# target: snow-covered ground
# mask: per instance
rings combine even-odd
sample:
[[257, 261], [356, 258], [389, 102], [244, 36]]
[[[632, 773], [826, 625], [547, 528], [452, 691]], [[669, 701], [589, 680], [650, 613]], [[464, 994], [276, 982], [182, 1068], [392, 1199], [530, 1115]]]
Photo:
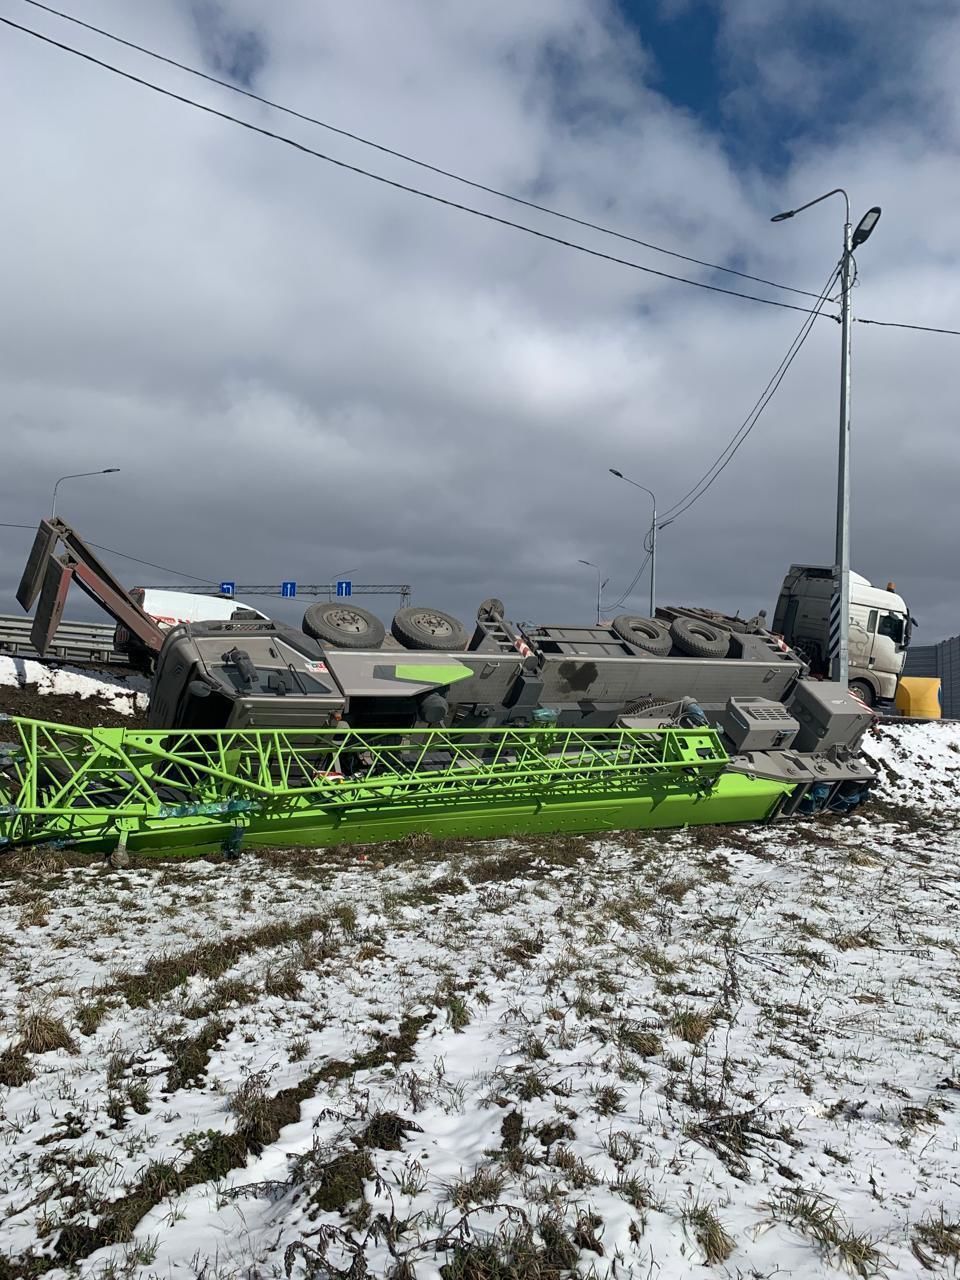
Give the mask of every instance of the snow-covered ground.
[[137, 711], [145, 710], [148, 704], [149, 682], [144, 677], [133, 674], [121, 675], [90, 669], [82, 670], [68, 666], [49, 666], [34, 660], [0, 654], [0, 710], [2, 710], [2, 688], [28, 687], [40, 695], [75, 696], [82, 700], [95, 699], [103, 703], [119, 714], [132, 715]]
[[875, 806], [848, 820], [576, 840], [244, 855], [238, 862], [68, 866], [54, 854], [0, 865], [0, 1277], [52, 1276], [480, 1278], [557, 1276], [736, 1277], [957, 1274], [960, 1252], [960, 1013], [957, 913], [959, 727], [945, 724], [891, 728], [869, 744], [886, 780]]

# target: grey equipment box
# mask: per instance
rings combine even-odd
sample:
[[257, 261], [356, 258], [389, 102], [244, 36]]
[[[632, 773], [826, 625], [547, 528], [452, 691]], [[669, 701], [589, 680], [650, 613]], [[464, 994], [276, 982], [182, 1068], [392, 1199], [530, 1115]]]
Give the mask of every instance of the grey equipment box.
[[833, 748], [856, 749], [874, 718], [873, 713], [841, 683], [832, 681], [801, 680], [796, 686], [790, 704], [790, 710], [799, 722], [800, 728], [794, 746], [800, 752], [826, 751]]
[[736, 697], [728, 700], [719, 720], [719, 725], [725, 735], [732, 743], [737, 753], [748, 751], [783, 750], [792, 746], [800, 727], [797, 720], [786, 709], [782, 703], [759, 697]]

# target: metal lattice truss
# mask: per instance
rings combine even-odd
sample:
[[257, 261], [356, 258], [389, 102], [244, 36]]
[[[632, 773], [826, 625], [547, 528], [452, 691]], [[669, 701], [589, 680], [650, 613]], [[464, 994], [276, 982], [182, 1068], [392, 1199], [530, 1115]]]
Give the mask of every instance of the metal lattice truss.
[[0, 844], [55, 841], [107, 849], [129, 842], [131, 847], [220, 847], [250, 837], [257, 843], [372, 841], [417, 831], [494, 835], [525, 830], [595, 830], [616, 826], [615, 811], [632, 820], [644, 809], [667, 804], [672, 820], [635, 825], [673, 825], [694, 819], [673, 813], [679, 801], [688, 807], [711, 797], [729, 760], [714, 730], [576, 728], [364, 730], [347, 729], [178, 731], [81, 728], [10, 717], [0, 750]]

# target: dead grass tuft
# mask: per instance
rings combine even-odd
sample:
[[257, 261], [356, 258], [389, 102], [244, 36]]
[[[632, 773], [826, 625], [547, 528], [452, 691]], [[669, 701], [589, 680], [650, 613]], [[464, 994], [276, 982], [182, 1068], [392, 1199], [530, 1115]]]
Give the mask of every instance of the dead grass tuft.
[[84, 1036], [92, 1036], [111, 1009], [111, 1003], [102, 996], [96, 998], [78, 1000], [74, 1007], [74, 1017], [80, 1034]]
[[[329, 920], [326, 914], [315, 911], [290, 922], [273, 922], [243, 934], [228, 936], [215, 941], [204, 942], [186, 951], [151, 957], [140, 973], [118, 973], [111, 988], [123, 996], [132, 1007], [142, 1007], [173, 990], [194, 976], [219, 977], [244, 956], [262, 949], [307, 942], [314, 933], [329, 928]], [[342, 922], [352, 908], [342, 907], [337, 909]]]
[[577, 1245], [568, 1236], [559, 1215], [544, 1215], [534, 1227], [525, 1218], [515, 1226], [502, 1230], [494, 1240], [480, 1242], [461, 1231], [460, 1238], [449, 1240], [446, 1262], [438, 1269], [442, 1280], [556, 1280], [575, 1273], [579, 1252]]
[[937, 1216], [930, 1215], [916, 1224], [913, 1229], [912, 1250], [915, 1256], [926, 1270], [939, 1270], [938, 1259], [944, 1261], [951, 1260], [954, 1267], [960, 1262], [960, 1220], [952, 1221], [947, 1218], [942, 1205]]
[[693, 1044], [701, 1044], [712, 1029], [714, 1024], [714, 1016], [712, 1012], [703, 1012], [691, 1007], [676, 1009], [670, 1020], [670, 1028], [673, 1033], [688, 1043]]
[[299, 1062], [306, 1058], [309, 1050], [309, 1041], [304, 1035], [293, 1037], [288, 1044], [287, 1049], [288, 1060], [291, 1062]]
[[281, 965], [268, 969], [264, 982], [264, 989], [267, 995], [273, 996], [287, 1000], [295, 999], [302, 993], [303, 983], [296, 965], [290, 961]]
[[628, 1022], [621, 1022], [618, 1026], [616, 1032], [616, 1040], [619, 1046], [626, 1051], [638, 1054], [641, 1058], [648, 1058], [661, 1054], [663, 1046], [661, 1038], [654, 1032], [640, 1028]]
[[661, 882], [657, 887], [660, 897], [665, 898], [679, 905], [687, 893], [696, 886], [697, 880], [690, 878], [678, 878]]
[[591, 1089], [593, 1100], [592, 1109], [600, 1116], [609, 1116], [621, 1113], [624, 1109], [625, 1093], [623, 1089], [613, 1085], [601, 1085]]
[[238, 978], [227, 978], [216, 982], [205, 996], [182, 1009], [183, 1016], [191, 1020], [197, 1020], [219, 1012], [225, 1008], [234, 1004], [241, 1006], [251, 1003], [256, 998], [256, 990], [251, 984]]
[[816, 1243], [824, 1250], [837, 1256], [842, 1265], [855, 1274], [864, 1277], [877, 1274], [883, 1257], [864, 1234], [855, 1232], [839, 1210], [834, 1202], [812, 1190], [797, 1188], [783, 1192], [769, 1204], [773, 1219], [783, 1221], [792, 1228]]
[[212, 1052], [223, 1042], [233, 1029], [233, 1023], [212, 1017], [196, 1035], [167, 1042], [163, 1047], [172, 1062], [167, 1074], [166, 1088], [169, 1093], [182, 1088], [198, 1087], [203, 1083]]
[[470, 1177], [461, 1179], [448, 1187], [448, 1197], [455, 1206], [461, 1209], [468, 1209], [475, 1206], [493, 1203], [499, 1200], [505, 1186], [507, 1175], [503, 1170], [493, 1165], [480, 1165]]
[[0, 1087], [10, 1087], [15, 1088], [27, 1083], [34, 1078], [33, 1068], [26, 1056], [17, 1044], [0, 1053]]
[[65, 1051], [72, 1054], [77, 1053], [77, 1046], [61, 1019], [52, 1017], [44, 1011], [33, 1010], [27, 1013], [20, 1019], [18, 1027], [19, 1037], [18, 1047], [22, 1053], [40, 1054], [55, 1051]]
[[359, 1146], [389, 1151], [399, 1151], [410, 1132], [422, 1133], [423, 1129], [413, 1121], [392, 1112], [377, 1112], [355, 1140]]
[[727, 1260], [735, 1248], [735, 1242], [723, 1226], [715, 1210], [711, 1206], [698, 1202], [683, 1211], [681, 1220], [703, 1252], [706, 1265], [716, 1265]]
[[352, 1203], [364, 1201], [364, 1182], [373, 1176], [375, 1171], [369, 1155], [365, 1150], [343, 1153], [318, 1169], [316, 1181], [310, 1195], [311, 1204], [317, 1209], [327, 1212], [342, 1212]]
[[235, 1119], [237, 1132], [251, 1151], [258, 1153], [276, 1137], [276, 1129], [271, 1108], [271, 1098], [267, 1091], [270, 1077], [264, 1072], [258, 1072], [250, 1075], [230, 1098], [229, 1109]]
[[21, 911], [18, 923], [18, 929], [24, 929], [34, 927], [45, 927], [49, 921], [48, 913], [49, 909], [47, 902], [42, 898], [37, 898], [24, 906]]
[[530, 879], [534, 866], [534, 858], [528, 853], [523, 853], [518, 850], [512, 850], [500, 854], [475, 860], [467, 866], [466, 875], [473, 884], [484, 884], [494, 882], [505, 882], [517, 879]]

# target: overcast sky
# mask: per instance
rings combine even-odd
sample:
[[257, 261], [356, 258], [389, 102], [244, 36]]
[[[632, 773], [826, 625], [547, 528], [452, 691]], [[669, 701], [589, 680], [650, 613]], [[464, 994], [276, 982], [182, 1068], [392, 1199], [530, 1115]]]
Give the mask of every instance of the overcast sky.
[[[0, 298], [0, 520], [36, 524], [59, 474], [117, 465], [122, 474], [64, 484], [59, 511], [96, 542], [215, 581], [323, 581], [345, 570], [356, 580], [413, 583], [415, 599], [471, 618], [484, 596], [502, 596], [513, 618], [570, 622], [590, 619], [596, 582], [580, 558], [600, 563], [613, 602], [636, 575], [649, 500], [607, 474], [613, 466], [656, 491], [664, 511], [697, 481], [740, 424], [800, 329], [802, 314], [709, 293], [598, 260], [374, 183], [150, 92], [6, 27], [0, 27], [0, 110], [4, 124]], [[840, 184], [850, 190], [855, 220], [873, 203], [884, 207], [874, 238], [859, 251], [854, 307], [860, 316], [959, 328], [960, 16], [955, 0], [623, 0], [283, 0], [177, 0], [61, 0], [71, 13], [302, 111], [448, 169], [696, 257], [817, 291], [840, 254], [843, 208], [835, 199], [777, 226], [768, 217]], [[893, 578], [921, 624], [918, 643], [960, 632], [955, 563], [960, 338], [854, 326], [852, 566], [881, 585]], [[788, 563], [833, 558], [840, 326], [821, 319], [748, 442], [702, 500], [660, 535], [659, 602], [771, 611]], [[517, 207], [238, 97], [13, 0], [0, 0], [0, 13], [136, 73], [351, 163], [648, 266], [802, 305], [805, 299], [720, 275]], [[31, 535], [0, 528], [0, 610], [8, 612]], [[113, 562], [129, 586], [165, 576], [120, 560]], [[646, 581], [618, 611], [646, 612]]]

